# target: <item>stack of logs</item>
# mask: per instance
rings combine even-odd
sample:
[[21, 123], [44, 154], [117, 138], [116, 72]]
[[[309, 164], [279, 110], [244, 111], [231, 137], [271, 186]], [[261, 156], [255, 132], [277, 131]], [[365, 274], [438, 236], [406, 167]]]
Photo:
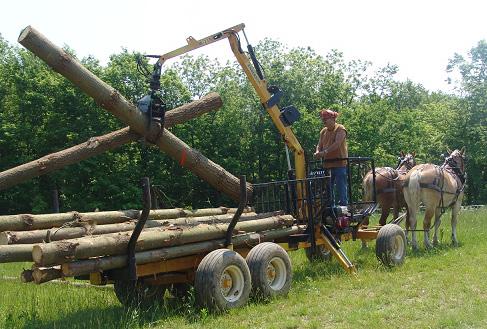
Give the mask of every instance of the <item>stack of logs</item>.
[[[127, 248], [130, 237], [140, 214], [138, 210], [115, 211], [80, 213], [76, 212], [38, 215], [14, 215], [0, 216], [0, 263], [11, 262], [34, 262], [31, 269], [22, 271], [21, 278], [23, 282], [34, 282], [38, 284], [60, 278], [84, 275], [101, 271], [125, 267], [127, 263]], [[204, 254], [212, 250], [224, 247], [227, 228], [237, 209], [220, 207], [190, 211], [178, 208], [172, 209], [151, 210], [145, 226], [136, 244], [136, 264], [150, 263], [190, 255]], [[232, 242], [234, 246], [245, 245], [253, 245], [265, 241], [271, 241], [301, 232], [301, 228], [293, 225], [293, 217], [276, 212], [272, 213], [257, 214], [246, 208], [234, 230]]]
[[[117, 117], [129, 127], [101, 136], [93, 138], [86, 142], [4, 171], [0, 173], [0, 191], [38, 176], [46, 174], [141, 138], [155, 145], [163, 152], [222, 192], [237, 201], [240, 197], [239, 179], [179, 139], [167, 129], [172, 126], [221, 107], [222, 101], [218, 94], [212, 93], [198, 100], [167, 112], [163, 126], [151, 121], [122, 95], [82, 66], [80, 62], [55, 45], [30, 26], [22, 31], [18, 41], [91, 97], [102, 107]], [[21, 276], [22, 281], [41, 283], [60, 278], [83, 275], [127, 266], [128, 242], [141, 211], [112, 211], [108, 212], [0, 216], [0, 262], [34, 262], [32, 269], [24, 270]], [[143, 264], [192, 255], [203, 255], [212, 250], [225, 247], [225, 235], [229, 224], [236, 210], [223, 207], [193, 211], [178, 209], [152, 210], [136, 245], [136, 264]], [[304, 228], [293, 225], [293, 217], [279, 213], [257, 214], [247, 210], [241, 217], [233, 232], [232, 245], [253, 245], [265, 241], [271, 241], [301, 232]], [[247, 196], [252, 194], [251, 184], [247, 184]]]

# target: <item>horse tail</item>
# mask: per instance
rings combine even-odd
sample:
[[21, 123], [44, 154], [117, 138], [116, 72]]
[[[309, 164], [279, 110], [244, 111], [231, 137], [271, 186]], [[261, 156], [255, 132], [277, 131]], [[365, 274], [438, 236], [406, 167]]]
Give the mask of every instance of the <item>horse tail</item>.
[[421, 178], [420, 171], [416, 170], [412, 170], [408, 175], [404, 183], [403, 187], [403, 191], [404, 197], [410, 211], [416, 211], [419, 207], [420, 200], [421, 194], [420, 180]]
[[364, 201], [372, 201], [373, 197], [373, 179], [372, 172], [368, 172], [370, 173], [367, 173], [363, 181]]

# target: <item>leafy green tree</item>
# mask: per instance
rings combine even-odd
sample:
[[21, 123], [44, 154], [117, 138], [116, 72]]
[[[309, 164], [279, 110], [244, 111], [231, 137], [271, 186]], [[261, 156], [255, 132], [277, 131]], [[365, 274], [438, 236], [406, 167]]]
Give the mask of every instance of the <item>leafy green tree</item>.
[[458, 88], [463, 95], [461, 102], [461, 119], [462, 125], [455, 131], [450, 132], [457, 138], [453, 147], [457, 147], [466, 146], [468, 158], [467, 169], [469, 176], [467, 188], [467, 202], [472, 203], [485, 203], [487, 199], [487, 90], [487, 42], [481, 39], [476, 46], [471, 49], [466, 57], [459, 54], [455, 54], [448, 64], [447, 71], [451, 73], [458, 73], [461, 78], [460, 84]]

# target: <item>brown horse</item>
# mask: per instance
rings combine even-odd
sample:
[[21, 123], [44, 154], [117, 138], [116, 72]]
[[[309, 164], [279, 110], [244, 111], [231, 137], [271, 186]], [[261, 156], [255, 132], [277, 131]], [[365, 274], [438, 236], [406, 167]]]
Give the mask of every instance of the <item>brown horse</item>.
[[[382, 226], [386, 224], [386, 220], [390, 213], [390, 209], [392, 208], [394, 218], [398, 218], [400, 209], [407, 206], [406, 205], [402, 191], [403, 180], [409, 170], [416, 165], [415, 158], [415, 152], [406, 154], [401, 151], [398, 164], [396, 169], [389, 167], [380, 167], [375, 169], [376, 191], [376, 195], [377, 201], [381, 208], [381, 216], [378, 223]], [[365, 176], [363, 180], [364, 200], [368, 201], [372, 201], [373, 197], [373, 175], [371, 170]], [[363, 224], [368, 224], [368, 219], [367, 221]]]
[[[427, 249], [432, 247], [429, 238], [429, 233], [432, 216], [435, 215], [433, 244], [438, 244], [438, 229], [441, 222], [440, 219], [446, 208], [452, 207], [451, 227], [452, 225], [452, 242], [455, 246], [458, 244], [456, 227], [458, 214], [464, 194], [465, 178], [465, 147], [460, 150], [449, 151], [450, 155], [445, 160], [443, 165], [439, 166], [432, 164], [424, 164], [416, 166], [410, 170], [405, 179], [403, 192], [407, 204], [410, 217], [410, 225], [412, 233], [412, 246], [416, 251], [418, 248], [416, 237], [417, 212], [421, 201], [425, 207], [425, 212], [423, 225], [424, 233], [424, 244]], [[408, 234], [408, 230], [406, 230], [406, 237]]]

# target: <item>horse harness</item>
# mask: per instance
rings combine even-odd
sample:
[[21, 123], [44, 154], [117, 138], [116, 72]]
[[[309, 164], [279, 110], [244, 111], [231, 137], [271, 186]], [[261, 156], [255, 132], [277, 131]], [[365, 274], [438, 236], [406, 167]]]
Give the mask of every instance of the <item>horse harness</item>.
[[381, 172], [376, 170], [376, 174], [386, 178], [386, 179], [388, 183], [387, 187], [384, 188], [376, 191], [376, 194], [388, 193], [392, 193], [396, 192], [396, 187], [395, 189], [394, 183], [399, 177], [396, 170], [393, 169], [389, 167], [381, 168], [386, 170], [385, 174]]
[[[406, 175], [408, 171], [412, 169], [412, 167], [406, 159], [402, 160], [400, 159], [396, 168], [397, 169], [393, 169], [389, 167], [381, 168], [386, 170], [387, 176], [376, 170], [376, 174], [381, 176], [385, 178], [389, 182], [388, 186], [384, 188], [377, 191], [376, 194], [387, 193], [395, 193], [397, 190], [393, 182], [397, 181], [402, 174], [402, 176]], [[404, 165], [406, 168], [406, 170], [399, 169]]]
[[[456, 165], [452, 165], [448, 158], [443, 165], [439, 166], [435, 165], [436, 174], [434, 178], [432, 183], [420, 183], [420, 188], [426, 188], [434, 190], [440, 193], [441, 197], [439, 207], [441, 210], [441, 214], [443, 214], [447, 208], [451, 207], [457, 202], [459, 195], [464, 191], [466, 178], [465, 176]], [[455, 178], [457, 185], [457, 190], [454, 192], [444, 191], [445, 177], [445, 171]], [[451, 194], [455, 196], [451, 203], [445, 207], [444, 202], [444, 194]], [[423, 166], [420, 170], [420, 174], [424, 168]]]

